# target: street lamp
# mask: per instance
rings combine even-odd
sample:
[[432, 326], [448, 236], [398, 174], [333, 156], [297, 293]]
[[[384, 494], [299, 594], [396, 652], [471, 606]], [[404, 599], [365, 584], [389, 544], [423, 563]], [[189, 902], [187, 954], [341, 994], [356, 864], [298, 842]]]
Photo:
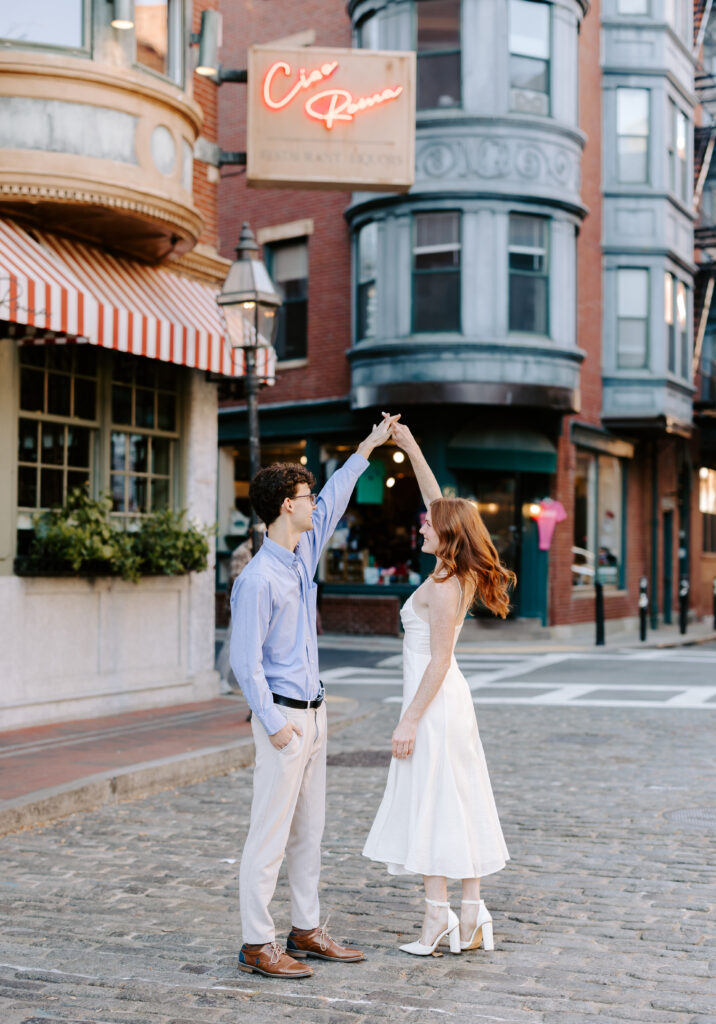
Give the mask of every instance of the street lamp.
[[[245, 383], [248, 418], [250, 480], [254, 478], [261, 468], [258, 416], [258, 383], [256, 354], [258, 348], [272, 346], [278, 319], [277, 313], [282, 301], [263, 262], [258, 257], [258, 246], [248, 222], [244, 222], [236, 251], [237, 259], [232, 263], [217, 300], [223, 310], [230, 342], [233, 350], [245, 352], [246, 366]], [[252, 507], [251, 514], [252, 553], [257, 552], [261, 543], [261, 534], [257, 527], [257, 517]]]

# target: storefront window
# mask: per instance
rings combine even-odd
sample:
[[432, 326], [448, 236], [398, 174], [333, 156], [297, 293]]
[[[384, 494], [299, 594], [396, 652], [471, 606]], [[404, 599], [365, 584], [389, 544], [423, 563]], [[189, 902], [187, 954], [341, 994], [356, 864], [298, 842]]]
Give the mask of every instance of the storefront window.
[[645, 368], [648, 364], [648, 331], [649, 271], [645, 269], [620, 268], [617, 272], [617, 367], [627, 369]]
[[[21, 512], [34, 512], [63, 504], [71, 490], [77, 487], [90, 488], [92, 480], [92, 457], [97, 424], [97, 352], [88, 346], [22, 347], [20, 354], [20, 403], [18, 463], [18, 507]], [[20, 516], [20, 526], [30, 526], [29, 517]]]
[[183, 83], [183, 0], [135, 0], [135, 19], [136, 57], [137, 63], [173, 80], [179, 84]]
[[417, 15], [417, 110], [457, 107], [461, 105], [461, 55], [460, 0], [418, 0], [416, 5]]
[[460, 232], [460, 215], [456, 212], [435, 212], [415, 215], [414, 220], [414, 241], [412, 326], [414, 332], [460, 331], [460, 273], [461, 255]]
[[114, 513], [126, 519], [171, 507], [173, 503], [173, 484], [175, 473], [175, 445], [177, 437], [177, 368], [173, 365], [126, 355], [116, 355], [113, 361], [111, 393], [110, 483]]
[[357, 252], [357, 320], [356, 331], [358, 340], [376, 336], [376, 314], [377, 302], [376, 293], [378, 232], [376, 223], [372, 222], [363, 226], [358, 233]]
[[623, 497], [623, 469], [621, 461], [615, 457], [578, 450], [575, 478], [575, 486], [572, 582], [575, 587], [591, 586], [597, 579], [607, 586], [616, 587], [622, 586], [624, 568], [622, 562], [624, 520]]
[[275, 347], [278, 360], [283, 361], [307, 358], [308, 272], [308, 248], [305, 239], [287, 241], [266, 246], [267, 265], [273, 281], [282, 299], [279, 315]]
[[547, 239], [549, 222], [544, 218], [520, 214], [510, 214], [509, 226], [509, 330], [544, 335], [549, 334], [548, 317], [548, 283], [549, 275]]
[[510, 0], [509, 12], [510, 26], [509, 40], [510, 56], [510, 109], [517, 112], [548, 116], [550, 109], [550, 9], [547, 3], [540, 3], [535, 0]]
[[84, 33], [84, 23], [85, 17], [83, 0], [24, 0], [23, 4], [12, 4], [2, 5], [0, 12], [0, 38], [16, 42], [77, 49], [85, 46]]
[[617, 88], [617, 178], [620, 183], [646, 183], [648, 179], [649, 100], [649, 90], [637, 88]]
[[703, 528], [703, 552], [716, 553], [716, 471], [703, 466], [699, 471], [699, 509], [702, 516]]

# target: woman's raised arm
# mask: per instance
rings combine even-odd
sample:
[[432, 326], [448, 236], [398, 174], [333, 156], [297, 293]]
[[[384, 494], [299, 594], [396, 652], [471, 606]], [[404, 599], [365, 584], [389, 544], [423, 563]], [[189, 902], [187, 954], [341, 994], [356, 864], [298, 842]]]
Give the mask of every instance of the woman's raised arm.
[[392, 433], [393, 440], [410, 458], [425, 506], [429, 508], [431, 502], [441, 497], [441, 491], [436, 479], [409, 428], [404, 424], [397, 422], [393, 424]]

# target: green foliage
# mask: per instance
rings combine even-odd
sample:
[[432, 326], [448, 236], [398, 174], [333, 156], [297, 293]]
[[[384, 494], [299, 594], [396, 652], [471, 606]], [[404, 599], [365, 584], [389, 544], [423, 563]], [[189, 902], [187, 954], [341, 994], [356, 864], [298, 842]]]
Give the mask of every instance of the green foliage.
[[141, 518], [135, 531], [125, 531], [111, 519], [111, 498], [91, 499], [81, 487], [71, 492], [64, 506], [41, 514], [35, 518], [35, 536], [23, 571], [29, 573], [75, 572], [84, 575], [116, 575], [135, 582], [142, 575], [177, 575], [207, 569], [209, 549], [208, 538], [210, 530], [185, 523], [185, 514], [166, 510]]

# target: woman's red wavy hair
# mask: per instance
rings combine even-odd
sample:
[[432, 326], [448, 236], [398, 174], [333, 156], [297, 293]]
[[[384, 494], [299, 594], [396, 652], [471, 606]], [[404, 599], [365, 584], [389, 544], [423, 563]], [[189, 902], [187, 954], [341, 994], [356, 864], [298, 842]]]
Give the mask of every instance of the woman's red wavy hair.
[[439, 498], [430, 503], [431, 522], [439, 538], [436, 554], [446, 570], [440, 577], [432, 577], [437, 582], [443, 582], [455, 576], [461, 584], [473, 587], [474, 599], [478, 599], [491, 611], [504, 619], [509, 611], [509, 590], [516, 582], [516, 574], [501, 564], [498, 554], [477, 508], [471, 501], [461, 498]]

